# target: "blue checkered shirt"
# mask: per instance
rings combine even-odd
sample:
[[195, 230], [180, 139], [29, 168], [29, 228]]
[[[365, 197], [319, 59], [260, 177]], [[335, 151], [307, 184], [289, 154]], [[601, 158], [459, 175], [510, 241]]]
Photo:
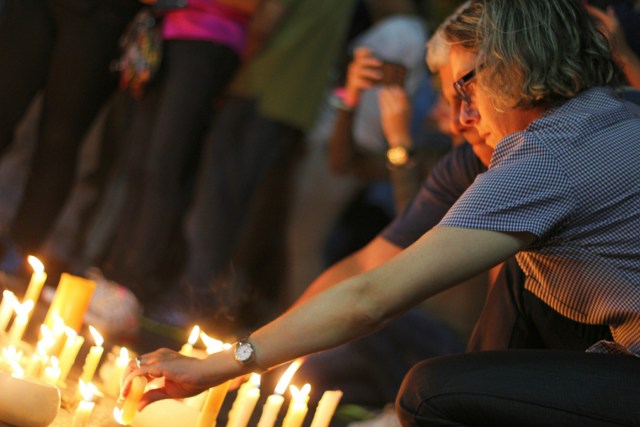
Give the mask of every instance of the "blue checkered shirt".
[[489, 170], [479, 176], [443, 219], [439, 225], [506, 232], [529, 232], [539, 237], [531, 246], [517, 255], [517, 259], [527, 278], [525, 287], [559, 313], [578, 322], [609, 325], [615, 343], [599, 342], [591, 351], [626, 351], [640, 357], [640, 112], [635, 105], [623, 102], [608, 88], [594, 88], [549, 111], [522, 131], [508, 136], [497, 145]]

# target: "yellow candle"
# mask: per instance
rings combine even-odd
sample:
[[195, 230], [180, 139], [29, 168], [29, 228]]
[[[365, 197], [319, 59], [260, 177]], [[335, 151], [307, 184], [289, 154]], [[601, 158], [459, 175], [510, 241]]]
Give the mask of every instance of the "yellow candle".
[[4, 290], [2, 300], [0, 304], [0, 332], [5, 332], [8, 325], [14, 313], [16, 304], [18, 301], [14, 293], [8, 290]]
[[210, 389], [209, 390], [202, 409], [198, 418], [197, 427], [215, 427], [218, 414], [228, 391], [231, 381], [226, 381], [226, 382]]
[[42, 263], [39, 259], [34, 256], [28, 255], [28, 261], [34, 271], [32, 274], [27, 290], [23, 299], [23, 301], [31, 300], [36, 304], [39, 298], [42, 289], [48, 275], [44, 271], [44, 267]]
[[308, 410], [307, 403], [309, 398], [310, 386], [309, 384], [305, 384], [301, 390], [292, 385], [290, 389], [292, 397], [287, 413], [283, 421], [282, 427], [301, 427]]
[[[49, 348], [48, 353], [51, 357], [51, 355], [59, 356], [65, 344], [66, 338], [66, 326], [63, 319], [55, 313], [53, 322], [50, 330], [53, 338], [53, 344]], [[49, 328], [45, 323], [44, 327]]]
[[86, 427], [91, 414], [95, 405], [92, 400], [95, 393], [97, 391], [95, 387], [92, 383], [86, 383], [80, 379], [79, 384], [79, 391], [83, 398], [79, 403], [75, 411], [71, 427]]
[[11, 343], [15, 345], [20, 344], [28, 323], [30, 317], [30, 313], [32, 310], [34, 305], [33, 301], [27, 301], [22, 304], [16, 303], [15, 308], [16, 314], [17, 314], [14, 320], [9, 333]]
[[248, 381], [244, 382], [239, 388], [236, 395], [236, 398], [228, 414], [228, 418], [227, 427], [238, 426], [245, 426], [249, 420], [250, 416], [254, 409], [260, 394], [259, 388], [260, 384], [260, 374], [253, 373]]
[[121, 407], [116, 409], [114, 412], [114, 416], [117, 422], [123, 425], [131, 424], [137, 412], [137, 408], [147, 385], [147, 379], [142, 376], [137, 376], [132, 380], [131, 387], [128, 394]]
[[11, 375], [17, 378], [24, 378], [24, 370], [21, 364], [23, 353], [22, 351], [18, 351], [14, 345], [9, 345], [8, 347], [2, 348], [0, 359], [0, 370], [5, 370], [11, 373]]
[[84, 278], [71, 275], [67, 273], [62, 273], [55, 295], [44, 322], [47, 326], [52, 327], [55, 315], [60, 316], [66, 325], [79, 332], [82, 326], [84, 317], [96, 287], [96, 282]]
[[192, 329], [187, 342], [181, 348], [180, 353], [186, 356], [191, 357], [193, 352], [193, 347], [197, 341], [199, 337], [200, 333], [200, 327], [197, 325], [192, 328]]
[[60, 375], [60, 370], [58, 358], [55, 356], [51, 356], [49, 360], [48, 364], [45, 368], [41, 379], [45, 382], [54, 386], [56, 386], [58, 382]]
[[285, 371], [279, 380], [275, 388], [274, 393], [269, 396], [263, 408], [257, 427], [270, 427], [274, 426], [278, 415], [284, 401], [283, 395], [287, 388], [294, 374], [298, 370], [302, 363], [301, 358], [292, 362]]
[[58, 384], [62, 386], [65, 382], [70, 371], [75, 362], [78, 353], [84, 341], [83, 337], [78, 335], [73, 329], [67, 328], [66, 332], [67, 338], [59, 359], [60, 363], [60, 369], [61, 371]]
[[90, 332], [94, 339], [95, 345], [91, 347], [87, 355], [83, 366], [83, 370], [80, 378], [86, 382], [90, 382], [93, 378], [98, 365], [103, 353], [104, 349], [102, 346], [104, 341], [103, 337], [99, 333], [93, 326], [89, 326]]
[[46, 343], [42, 340], [40, 340], [37, 345], [37, 349], [35, 353], [31, 356], [26, 372], [26, 376], [30, 378], [40, 378], [45, 367], [48, 361], [48, 357], [46, 353]]
[[113, 397], [118, 397], [120, 392], [120, 388], [121, 378], [130, 360], [129, 353], [126, 347], [121, 347], [119, 354], [114, 363], [113, 368], [108, 381], [105, 385], [105, 392]]
[[328, 390], [323, 393], [316, 409], [311, 425], [311, 427], [328, 427], [339, 402], [343, 394], [340, 390]]

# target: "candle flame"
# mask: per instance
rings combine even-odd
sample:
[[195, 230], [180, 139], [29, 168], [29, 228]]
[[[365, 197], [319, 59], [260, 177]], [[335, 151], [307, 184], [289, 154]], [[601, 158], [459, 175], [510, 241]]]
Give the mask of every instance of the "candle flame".
[[55, 356], [51, 356], [49, 360], [49, 366], [47, 367], [54, 369], [58, 369], [59, 367], [59, 359]]
[[222, 351], [225, 347], [225, 344], [221, 341], [214, 338], [210, 337], [205, 333], [201, 331], [200, 336], [204, 344], [205, 344], [207, 353], [210, 354]]
[[299, 359], [295, 359], [289, 366], [279, 380], [276, 387], [274, 391], [275, 394], [283, 395], [287, 388], [292, 378], [301, 365], [303, 360]]
[[23, 353], [22, 351], [18, 351], [16, 347], [14, 345], [10, 345], [2, 349], [2, 355], [5, 360], [9, 362], [14, 361], [14, 362], [18, 362], [22, 359]]
[[11, 369], [11, 376], [15, 378], [21, 379], [24, 378], [25, 371], [24, 370], [21, 365], [17, 361], [13, 360], [9, 360], [7, 361]]
[[252, 373], [249, 379], [250, 384], [255, 387], [258, 388], [260, 387], [261, 379], [261, 378], [260, 374]]
[[96, 346], [100, 347], [102, 346], [104, 342], [104, 338], [102, 336], [93, 326], [89, 325], [89, 329], [92, 336], [96, 345]]
[[4, 290], [2, 296], [3, 294], [3, 301], [6, 299], [10, 305], [10, 306], [15, 307], [15, 303], [17, 302], [17, 299], [14, 293], [8, 290]]
[[28, 262], [31, 266], [33, 268], [34, 272], [41, 273], [44, 271], [44, 265], [37, 257], [30, 255], [28, 257]]
[[68, 326], [65, 326], [65, 335], [66, 335], [69, 342], [75, 339], [76, 335], [77, 337], [77, 332], [72, 328]]
[[84, 401], [91, 402], [94, 396], [97, 392], [97, 387], [91, 382], [84, 382], [81, 378], [78, 385], [80, 393]]
[[17, 302], [16, 302], [14, 306], [14, 309], [18, 317], [27, 317], [34, 307], [34, 303], [31, 299], [21, 304]]
[[115, 407], [113, 411], [113, 417], [116, 422], [121, 425], [126, 425], [122, 419], [123, 411], [123, 409], [121, 408]]
[[59, 314], [55, 313], [53, 315], [52, 331], [54, 335], [61, 335], [65, 329], [66, 325], [65, 326], [64, 320]]
[[40, 327], [41, 337], [37, 344], [37, 353], [44, 355], [52, 348], [55, 343], [55, 339], [51, 330], [48, 326], [42, 324]]
[[292, 397], [292, 399], [296, 401], [305, 400], [308, 396], [310, 392], [311, 387], [310, 384], [306, 383], [301, 389], [299, 389], [294, 385], [290, 385], [290, 387], [289, 387]]
[[200, 327], [197, 325], [192, 328], [192, 330], [187, 341], [191, 346], [195, 345], [200, 335]]

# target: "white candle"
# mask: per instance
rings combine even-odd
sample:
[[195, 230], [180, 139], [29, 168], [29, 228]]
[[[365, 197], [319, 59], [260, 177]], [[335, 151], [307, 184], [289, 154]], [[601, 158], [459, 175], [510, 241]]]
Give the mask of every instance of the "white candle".
[[248, 423], [252, 413], [259, 398], [260, 394], [259, 383], [260, 385], [260, 375], [253, 373], [248, 381], [242, 384], [238, 390], [236, 398], [228, 415], [227, 427], [245, 427]]
[[19, 345], [21, 341], [27, 326], [30, 317], [30, 313], [34, 305], [33, 301], [28, 300], [22, 304], [16, 303], [15, 308], [16, 314], [17, 314], [14, 320], [9, 333], [10, 337], [10, 341], [15, 345]]
[[309, 384], [305, 384], [300, 390], [295, 386], [291, 384], [290, 389], [292, 396], [287, 413], [283, 421], [282, 427], [301, 427], [308, 410], [307, 403], [309, 398], [310, 386]]
[[200, 327], [197, 325], [193, 327], [191, 332], [187, 341], [181, 348], [180, 353], [186, 356], [191, 357], [193, 352], [193, 348], [197, 341], [199, 337], [200, 333]]
[[34, 270], [31, 277], [27, 290], [23, 299], [23, 301], [31, 300], [36, 304], [39, 298], [42, 289], [48, 275], [44, 271], [44, 267], [42, 263], [39, 259], [34, 256], [28, 255], [28, 261]]
[[68, 375], [71, 369], [74, 364], [79, 351], [84, 342], [84, 338], [76, 333], [72, 328], [68, 327], [66, 331], [66, 341], [60, 356], [60, 367], [61, 371], [59, 379], [59, 384], [60, 386], [64, 385]]
[[55, 356], [50, 356], [48, 364], [45, 368], [41, 379], [51, 385], [56, 386], [58, 382], [60, 374], [60, 370], [58, 358]]
[[294, 374], [298, 370], [302, 362], [300, 358], [291, 363], [279, 380], [274, 391], [274, 393], [269, 396], [263, 408], [257, 427], [270, 427], [274, 426], [284, 401], [283, 395], [287, 388]]
[[92, 383], [85, 383], [84, 381], [80, 380], [78, 385], [81, 396], [82, 394], [82, 399], [79, 403], [74, 413], [71, 427], [86, 427], [94, 407], [93, 396], [97, 390]]
[[2, 300], [0, 304], [0, 332], [5, 332], [8, 325], [15, 311], [15, 306], [18, 301], [14, 293], [8, 290], [4, 290]]
[[323, 394], [315, 411], [314, 417], [311, 424], [311, 427], [328, 427], [339, 402], [343, 394], [342, 391], [336, 390], [326, 390]]
[[90, 382], [93, 378], [98, 365], [104, 351], [103, 344], [104, 340], [102, 336], [93, 326], [89, 326], [90, 332], [94, 339], [95, 345], [91, 347], [87, 355], [83, 366], [83, 370], [80, 378], [85, 382]]
[[121, 378], [130, 360], [129, 353], [126, 347], [121, 347], [119, 354], [114, 363], [112, 371], [106, 384], [105, 385], [105, 392], [111, 396], [117, 398], [120, 392], [120, 388]]

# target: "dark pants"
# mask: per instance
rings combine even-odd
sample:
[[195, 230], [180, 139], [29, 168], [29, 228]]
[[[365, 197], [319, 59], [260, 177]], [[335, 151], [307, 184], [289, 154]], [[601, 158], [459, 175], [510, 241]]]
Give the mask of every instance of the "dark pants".
[[165, 54], [162, 73], [155, 85], [148, 87], [146, 94], [136, 105], [130, 131], [126, 138], [126, 169], [127, 197], [122, 217], [103, 267], [107, 276], [128, 286], [144, 300], [156, 290], [149, 287], [153, 277], [162, 276], [166, 270], [177, 270], [180, 260], [171, 252], [174, 243], [181, 233], [182, 220], [191, 196], [203, 140], [212, 118], [214, 100], [221, 95], [239, 65], [239, 58], [228, 46], [202, 41], [189, 41], [173, 40], [165, 42]]
[[524, 290], [524, 277], [512, 259], [507, 264], [490, 293], [468, 347], [469, 353], [426, 360], [415, 366], [405, 378], [396, 403], [399, 416], [404, 426], [540, 426], [544, 425], [579, 426], [640, 425], [640, 413], [637, 409], [637, 385], [640, 380], [640, 360], [630, 356], [593, 354], [584, 351], [598, 340], [611, 340], [611, 335], [607, 327], [599, 325], [584, 325], [561, 316], [529, 292]]
[[136, 2], [89, 0], [8, 0], [5, 5], [0, 24], [0, 125], [0, 150], [5, 150], [13, 140], [14, 129], [39, 90], [44, 94], [42, 115], [38, 128], [38, 140], [23, 196], [11, 228], [11, 236], [24, 252], [36, 252], [52, 228], [68, 197], [76, 175], [78, 151], [84, 135], [108, 96], [115, 89], [116, 77], [109, 69], [110, 62], [118, 56], [118, 38], [139, 6]]
[[241, 320], [245, 323], [256, 323], [262, 312], [279, 310], [273, 303], [281, 293], [285, 277], [286, 239], [285, 226], [288, 216], [295, 170], [303, 148], [303, 132], [297, 128], [262, 115], [253, 99], [230, 97], [220, 112], [207, 139], [187, 229], [189, 256], [182, 284], [185, 291], [191, 295], [195, 314], [201, 306], [200, 314], [210, 318], [235, 316], [242, 310]]

